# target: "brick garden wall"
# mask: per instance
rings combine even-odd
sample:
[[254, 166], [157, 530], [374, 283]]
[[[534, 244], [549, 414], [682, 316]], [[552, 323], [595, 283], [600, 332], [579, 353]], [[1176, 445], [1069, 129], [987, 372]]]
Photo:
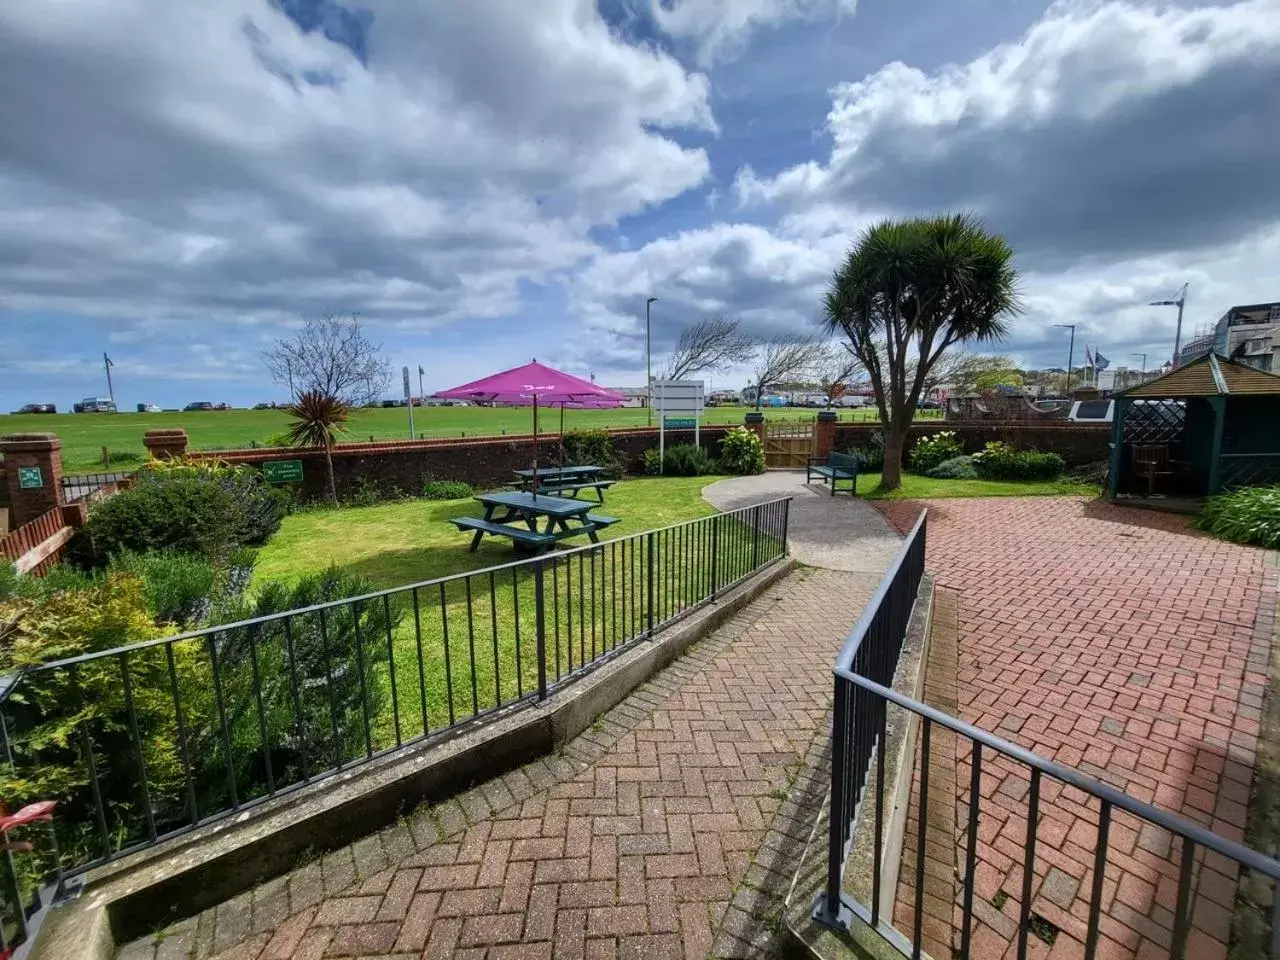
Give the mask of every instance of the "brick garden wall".
[[[478, 440], [446, 439], [381, 443], [343, 444], [333, 450], [335, 484], [340, 498], [354, 493], [364, 484], [374, 484], [384, 493], [418, 494], [428, 479], [464, 481], [481, 490], [513, 483], [513, 471], [532, 466], [533, 437], [510, 436]], [[325, 469], [323, 452], [310, 448], [271, 448], [196, 454], [254, 466], [270, 460], [302, 460], [304, 476], [300, 494], [307, 499], [325, 495]], [[645, 429], [613, 432], [614, 444], [627, 473], [641, 473], [644, 450], [658, 445], [658, 430]], [[544, 465], [560, 462], [560, 444], [558, 435], [542, 435], [539, 442], [539, 462]], [[718, 426], [701, 429], [701, 444], [712, 457], [719, 455], [721, 439], [730, 427]], [[693, 431], [668, 431], [667, 444], [692, 443]]]
[[[910, 432], [912, 438], [927, 436], [946, 430], [955, 432], [968, 453], [978, 452], [987, 442], [1002, 441], [1020, 449], [1060, 453], [1071, 467], [1108, 459], [1110, 431], [1107, 425], [1086, 425], [1061, 422], [1026, 423], [1019, 422], [968, 423], [943, 421], [913, 425]], [[837, 424], [835, 448], [842, 451], [866, 443], [878, 428], [877, 424]]]

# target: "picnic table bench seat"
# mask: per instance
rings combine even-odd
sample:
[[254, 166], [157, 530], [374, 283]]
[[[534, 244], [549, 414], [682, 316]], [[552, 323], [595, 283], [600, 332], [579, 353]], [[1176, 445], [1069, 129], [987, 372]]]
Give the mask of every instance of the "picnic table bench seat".
[[808, 459], [806, 471], [806, 484], [816, 475], [822, 478], [823, 482], [830, 482], [832, 497], [837, 491], [837, 481], [850, 481], [850, 493], [856, 496], [857, 476], [859, 461], [856, 456], [832, 451], [824, 457], [812, 457]]
[[595, 489], [601, 502], [603, 502], [603, 492], [617, 481], [611, 480], [589, 481], [567, 481], [543, 482], [539, 484], [538, 491], [558, 494], [564, 492], [569, 492], [576, 497], [579, 491], [586, 489]]
[[541, 546], [553, 543], [558, 539], [557, 535], [527, 529], [511, 524], [497, 523], [478, 517], [458, 517], [450, 520], [460, 531], [468, 529], [490, 534], [507, 537], [515, 541], [533, 546]]
[[584, 519], [588, 523], [592, 524], [598, 528], [605, 528], [621, 521], [619, 518], [596, 514], [587, 514]]

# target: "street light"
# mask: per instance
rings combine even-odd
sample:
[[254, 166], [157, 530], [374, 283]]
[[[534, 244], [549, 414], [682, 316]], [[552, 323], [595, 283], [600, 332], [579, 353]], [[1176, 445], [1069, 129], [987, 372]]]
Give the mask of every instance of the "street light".
[[1147, 353], [1135, 353], [1130, 354], [1131, 357], [1142, 357], [1142, 364], [1141, 371], [1145, 376], [1145, 369], [1147, 362]]
[[1076, 326], [1075, 324], [1053, 324], [1054, 327], [1065, 328], [1071, 330], [1069, 345], [1069, 356], [1066, 374], [1066, 386], [1065, 391], [1069, 397], [1071, 386], [1072, 369], [1074, 356], [1074, 337]]
[[1189, 284], [1189, 282], [1182, 285], [1176, 298], [1172, 299], [1150, 302], [1149, 305], [1158, 306], [1178, 306], [1178, 313], [1172, 362], [1175, 367], [1179, 365], [1180, 344], [1184, 305]]
[[648, 425], [652, 427], [652, 385], [651, 362], [651, 320], [650, 307], [653, 302], [657, 302], [659, 298], [650, 296], [646, 301], [646, 391], [648, 415]]

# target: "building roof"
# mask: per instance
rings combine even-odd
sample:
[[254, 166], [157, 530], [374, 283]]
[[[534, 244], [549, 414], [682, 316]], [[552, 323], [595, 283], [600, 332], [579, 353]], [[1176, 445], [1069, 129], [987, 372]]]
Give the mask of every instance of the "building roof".
[[1118, 393], [1117, 397], [1134, 398], [1178, 399], [1190, 397], [1264, 395], [1280, 396], [1280, 377], [1211, 353], [1183, 365], [1160, 377]]

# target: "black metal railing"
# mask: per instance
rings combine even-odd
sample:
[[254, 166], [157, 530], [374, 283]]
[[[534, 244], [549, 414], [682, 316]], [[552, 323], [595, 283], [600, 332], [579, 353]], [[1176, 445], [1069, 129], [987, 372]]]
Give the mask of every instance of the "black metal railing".
[[[953, 943], [940, 944], [958, 958], [978, 957], [974, 934], [975, 882], [983, 825], [984, 777], [1026, 774], [1028, 785], [1018, 893], [1003, 895], [1016, 901], [1015, 955], [1022, 960], [1030, 951], [1030, 935], [1043, 936], [1047, 923], [1032, 908], [1044, 867], [1037, 873], [1037, 851], [1045, 816], [1063, 788], [1075, 788], [1081, 795], [1066, 800], [1071, 815], [1092, 824], [1093, 833], [1076, 844], [1093, 855], [1087, 886], [1081, 885], [1083, 937], [1077, 951], [1088, 960], [1103, 955], [1103, 922], [1109, 900], [1108, 881], [1119, 884], [1122, 867], [1112, 859], [1113, 826], [1130, 840], [1117, 844], [1131, 871], [1134, 841], [1148, 826], [1168, 840], [1166, 854], [1157, 838], [1144, 846], [1156, 880], [1176, 885], [1171, 908], [1144, 920], [1142, 937], [1175, 960], [1192, 957], [1198, 899], [1204, 903], [1224, 940], [1219, 922], [1245, 872], [1261, 878], [1270, 899], [1271, 929], [1248, 955], [1280, 959], [1280, 862], [1218, 835], [1183, 816], [1153, 807], [1074, 769], [1040, 756], [891, 689], [893, 667], [905, 636], [923, 564], [926, 519], [922, 515], [878, 591], [848, 639], [836, 663], [832, 753], [830, 851], [825, 889], [817, 898], [813, 917], [825, 925], [847, 931], [855, 918], [872, 927], [905, 956], [922, 956], [928, 843], [963, 851], [959, 900], [960, 928]], [[889, 703], [920, 718], [921, 730], [915, 797], [914, 863], [901, 866], [912, 871], [910, 931], [900, 931], [880, 912], [886, 871], [886, 718]], [[956, 797], [957, 808], [967, 810], [962, 834], [930, 835], [930, 768], [936, 728], [956, 736], [956, 788], [967, 778], [969, 791]], [[855, 828], [869, 831], [872, 871], [869, 907], [842, 890], [843, 871]], [[988, 815], [1006, 820], [1010, 793], [1005, 792]], [[876, 766], [874, 797], [863, 797], [873, 762]], [[874, 805], [870, 817], [862, 817], [860, 806], [869, 800]], [[1000, 855], [1013, 861], [1007, 844]]]
[[61, 477], [60, 484], [63, 504], [73, 502], [95, 492], [103, 486], [134, 477], [134, 471], [126, 472], [104, 472]]
[[44, 664], [11, 678], [0, 694], [0, 743], [4, 751], [5, 797], [58, 799], [56, 830], [61, 856], [42, 843], [0, 888], [9, 894], [0, 929], [7, 935], [19, 925], [12, 903], [31, 903], [31, 892], [59, 869], [69, 877], [331, 775], [530, 702], [541, 700], [786, 554], [789, 497], [618, 539], [497, 566]]
[[[880, 757], [879, 775], [883, 779], [883, 752], [876, 748], [883, 740], [886, 723], [885, 701], [872, 696], [849, 680], [850, 675], [867, 675], [891, 685], [902, 650], [924, 570], [927, 512], [923, 510], [837, 656], [834, 680], [831, 788], [827, 883], [814, 914], [826, 922], [847, 926], [848, 918], [841, 920], [841, 887], [845, 865], [873, 757]], [[883, 812], [877, 799], [876, 819], [880, 822]], [[878, 877], [881, 866], [877, 848], [875, 869]]]

